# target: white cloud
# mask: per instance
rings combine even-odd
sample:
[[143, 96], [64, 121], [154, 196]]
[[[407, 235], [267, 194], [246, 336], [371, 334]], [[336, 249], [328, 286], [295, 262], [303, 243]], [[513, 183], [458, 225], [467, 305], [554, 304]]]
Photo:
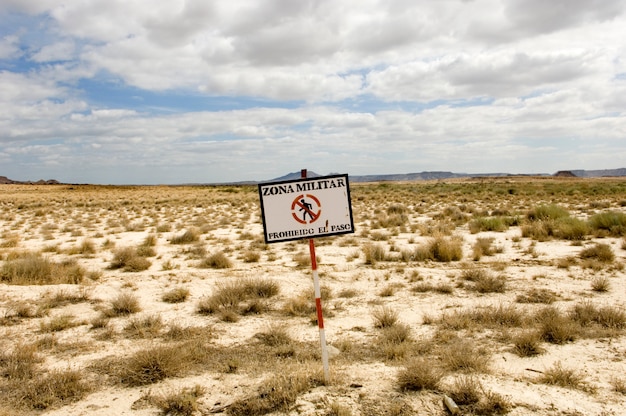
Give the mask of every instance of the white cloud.
[[47, 45], [31, 56], [32, 60], [38, 63], [56, 61], [66, 61], [74, 58], [75, 48], [74, 42], [70, 41], [62, 41], [54, 44]]
[[14, 35], [4, 36], [0, 41], [0, 59], [8, 59], [17, 57], [20, 53], [18, 43], [19, 38]]
[[[618, 167], [626, 160], [623, 136], [626, 129], [626, 17], [624, 0], [563, 1], [515, 0], [438, 1], [320, 0], [236, 0], [155, 2], [144, 0], [98, 0], [86, 2], [10, 0], [0, 5], [0, 13], [29, 13], [38, 26], [7, 26], [0, 42], [0, 105], [0, 151], [3, 168], [19, 172], [26, 166], [33, 175], [71, 181], [112, 182], [179, 182], [265, 179], [304, 167], [323, 172], [352, 171], [359, 174], [426, 170], [544, 172], [561, 170], [564, 157], [583, 168]], [[148, 109], [168, 107], [168, 102], [150, 102], [152, 92], [201, 95], [218, 102], [216, 111], [181, 111], [172, 103], [172, 114], [165, 116]], [[219, 111], [220, 96], [228, 97], [244, 109]], [[142, 107], [134, 108], [126, 94], [139, 96]], [[104, 91], [91, 91], [84, 79], [99, 85]], [[102, 78], [112, 79], [116, 89], [107, 90]]]

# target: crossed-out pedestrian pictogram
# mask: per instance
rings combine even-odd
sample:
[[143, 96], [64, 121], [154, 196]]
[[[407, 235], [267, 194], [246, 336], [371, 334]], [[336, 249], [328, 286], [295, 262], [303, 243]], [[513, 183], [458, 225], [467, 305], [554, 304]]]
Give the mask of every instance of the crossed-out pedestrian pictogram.
[[319, 200], [314, 195], [308, 194], [301, 194], [293, 200], [291, 208], [293, 218], [298, 222], [302, 224], [310, 224], [316, 221], [320, 217], [321, 211], [321, 205]]

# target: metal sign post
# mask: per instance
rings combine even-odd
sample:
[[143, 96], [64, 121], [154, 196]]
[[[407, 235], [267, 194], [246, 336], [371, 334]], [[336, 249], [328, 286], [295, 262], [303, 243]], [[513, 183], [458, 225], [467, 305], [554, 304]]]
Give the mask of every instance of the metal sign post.
[[[330, 380], [328, 357], [328, 352], [326, 342], [323, 318], [323, 312], [321, 298], [321, 290], [319, 280], [319, 275], [317, 269], [317, 263], [314, 239], [310, 237], [309, 242], [309, 248], [313, 278], [315, 302], [319, 332], [324, 376], [324, 381], [328, 384]], [[301, 177], [306, 178], [308, 170], [304, 169], [301, 172]]]
[[308, 238], [313, 278], [315, 300], [325, 382], [328, 383], [330, 379], [329, 373], [328, 354], [325, 336], [320, 287], [314, 239], [316, 237], [353, 233], [354, 228], [347, 175], [336, 175], [312, 178], [307, 178], [307, 169], [302, 169], [300, 180], [262, 183], [258, 185], [261, 204], [265, 243], [273, 243]]

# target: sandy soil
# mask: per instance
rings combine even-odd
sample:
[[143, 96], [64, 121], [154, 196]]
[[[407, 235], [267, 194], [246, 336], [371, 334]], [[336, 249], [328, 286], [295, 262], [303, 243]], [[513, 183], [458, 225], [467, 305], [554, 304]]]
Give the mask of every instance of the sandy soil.
[[[254, 335], [276, 322], [287, 324], [291, 337], [318, 348], [319, 333], [308, 317], [290, 317], [280, 313], [282, 303], [311, 287], [311, 270], [296, 263], [295, 253], [308, 254], [308, 245], [298, 242], [280, 243], [259, 249], [260, 260], [246, 263], [241, 256], [263, 234], [254, 189], [236, 198], [229, 193], [203, 189], [142, 188], [134, 191], [1, 186], [0, 195], [2, 211], [0, 217], [0, 268], [15, 251], [41, 252], [53, 262], [74, 257], [83, 269], [98, 276], [79, 285], [0, 285], [0, 316], [10, 317], [17, 303], [35, 304], [56, 291], [85, 292], [90, 300], [54, 308], [45, 316], [5, 321], [0, 328], [0, 348], [5, 351], [42, 339], [41, 323], [67, 313], [84, 323], [52, 334], [60, 344], [76, 344], [71, 349], [42, 351], [41, 372], [56, 368], [86, 369], [93, 363], [111, 356], [124, 356], [161, 340], [124, 338], [123, 330], [130, 317], [112, 317], [111, 326], [118, 335], [106, 341], [97, 341], [89, 323], [101, 315], [104, 305], [124, 290], [138, 296], [142, 311], [136, 315], [159, 315], [166, 325], [213, 327], [215, 345], [232, 346], [253, 342]], [[331, 299], [324, 299], [327, 344], [337, 347], [330, 361], [333, 383], [302, 393], [287, 413], [306, 415], [332, 414], [331, 404], [339, 404], [346, 414], [447, 414], [440, 391], [398, 391], [396, 379], [404, 359], [348, 359], [342, 349], [348, 341], [357, 346], [377, 343], [379, 330], [373, 327], [372, 310], [384, 306], [397, 311], [402, 322], [410, 325], [413, 340], [430, 339], [439, 329], [435, 322], [442, 314], [494, 305], [514, 305], [527, 311], [545, 306], [519, 303], [516, 298], [533, 287], [548, 289], [559, 295], [553, 305], [565, 311], [582, 301], [625, 309], [626, 279], [623, 237], [588, 238], [579, 246], [565, 240], [535, 241], [522, 237], [519, 225], [502, 232], [470, 233], [466, 222], [453, 231], [463, 238], [463, 260], [450, 262], [419, 261], [365, 263], [362, 246], [371, 240], [371, 233], [364, 235], [361, 230], [370, 228], [375, 208], [358, 185], [352, 188], [357, 233], [321, 240], [316, 247], [322, 284], [333, 292]], [[513, 352], [512, 344], [495, 329], [458, 331], [458, 335], [490, 349], [489, 371], [475, 374], [485, 389], [501, 394], [512, 403], [509, 415], [626, 415], [626, 396], [614, 388], [615, 380], [626, 380], [626, 338], [621, 330], [607, 337], [577, 339], [560, 345], [543, 342], [544, 353], [534, 357], [520, 357]], [[139, 406], [143, 396], [199, 385], [205, 388], [197, 415], [255, 393], [272, 372], [233, 372], [200, 372], [141, 387], [125, 387], [102, 381], [80, 401], [42, 411], [25, 409], [24, 414], [71, 415], [156, 415], [160, 411], [153, 405]], [[196, 314], [197, 303], [224, 281], [242, 278], [265, 278], [277, 280], [281, 288], [269, 312], [241, 317], [237, 322], [224, 322], [217, 316]], [[203, 227], [199, 242], [211, 253], [222, 249], [234, 264], [228, 269], [201, 269], [187, 251], [194, 245], [172, 244], [170, 240], [190, 227]], [[149, 235], [156, 235], [155, 254], [147, 271], [131, 272], [109, 269], [115, 248], [139, 245]], [[469, 265], [484, 267], [507, 277], [505, 292], [480, 294], [459, 286], [461, 271]], [[597, 242], [609, 245], [616, 257], [612, 265], [596, 270], [579, 265], [559, 267], [558, 260], [577, 255]], [[566, 388], [537, 382], [542, 373], [557, 362], [583, 376], [588, 389]], [[421, 235], [419, 230], [407, 227], [395, 233], [388, 229], [389, 238], [379, 242], [393, 254], [425, 244], [432, 237]], [[453, 201], [445, 201], [419, 211], [409, 198], [403, 203], [410, 210], [409, 223], [425, 223]], [[492, 237], [499, 252], [473, 262], [471, 250], [477, 238]], [[161, 301], [163, 293], [180, 286], [190, 289], [187, 301], [173, 304]], [[453, 293], [419, 292], [412, 289], [419, 282], [450, 284]], [[591, 290], [591, 279], [606, 275], [611, 285], [606, 293]], [[87, 238], [97, 248], [95, 254], [69, 254]], [[392, 296], [380, 296], [381, 290], [391, 285], [395, 288]], [[607, 209], [623, 210], [617, 196]], [[582, 218], [595, 211], [570, 211]], [[170, 230], [156, 232], [158, 224], [171, 225]], [[445, 376], [442, 384], [451, 383], [456, 373]], [[348, 289], [355, 291], [351, 297], [338, 296]], [[315, 359], [305, 365], [322, 367]], [[6, 243], [17, 236], [16, 246]]]

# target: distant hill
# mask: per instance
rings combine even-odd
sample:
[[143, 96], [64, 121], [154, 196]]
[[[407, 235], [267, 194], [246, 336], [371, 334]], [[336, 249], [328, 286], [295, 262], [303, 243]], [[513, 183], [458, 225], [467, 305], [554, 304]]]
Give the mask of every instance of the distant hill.
[[626, 168], [620, 168], [618, 169], [614, 169], [592, 170], [571, 170], [571, 172], [578, 177], [588, 178], [597, 177], [617, 177], [626, 176]]
[[45, 185], [49, 185], [59, 184], [61, 183], [54, 179], [44, 180], [42, 179], [35, 182], [31, 181], [18, 181], [10, 179], [5, 176], [0, 176], [0, 184], [28, 184]]
[[[411, 181], [434, 180], [455, 178], [474, 177], [510, 176], [509, 174], [503, 173], [468, 174], [464, 173], [456, 173], [444, 171], [426, 171], [418, 173], [394, 174], [364, 175], [350, 175], [350, 182], [354, 183], [359, 182], [404, 181]], [[270, 180], [269, 182], [280, 181], [288, 181], [300, 179], [300, 172], [293, 172], [286, 175]], [[322, 176], [326, 176], [309, 171], [306, 177], [311, 178]]]
[[[530, 176], [556, 176], [560, 177], [567, 176], [574, 176], [584, 178], [619, 176], [626, 176], [626, 168], [618, 169], [594, 170], [578, 170], [560, 171], [553, 174], [543, 173], [523, 174], [495, 173], [481, 173], [475, 174], [457, 173], [446, 171], [425, 171], [417, 173], [395, 174], [365, 175], [350, 175], [350, 182], [356, 183], [361, 182], [401, 181], [441, 180], [455, 178], [482, 177]], [[300, 179], [300, 172], [293, 172], [286, 175], [270, 180], [271, 181], [287, 181]], [[314, 177], [323, 176], [309, 170], [307, 177]]]
[[[296, 180], [301, 178], [301, 173], [302, 172], [298, 171], [296, 172], [292, 172], [280, 177], [270, 180], [273, 181], [289, 181]], [[313, 178], [322, 176], [324, 176], [312, 171], [307, 171], [307, 178]]]
[[[475, 174], [457, 173], [446, 171], [425, 171], [417, 173], [393, 174], [365, 175], [350, 175], [350, 181], [354, 183], [360, 182], [407, 181], [441, 180], [455, 178], [482, 177], [530, 176], [578, 177], [583, 178], [610, 177], [626, 177], [626, 168], [619, 168], [617, 169], [589, 170], [562, 170], [553, 174], [543, 173], [525, 174], [493, 173], [481, 173]], [[35, 182], [31, 181], [19, 181], [10, 179], [5, 176], [0, 176], [0, 184], [24, 184], [47, 185], [62, 184], [54, 179], [45, 180], [41, 179]], [[273, 179], [260, 181], [266, 182], [291, 181], [301, 179], [301, 171], [296, 171]], [[183, 185], [253, 185], [259, 183], [259, 181], [242, 181], [240, 182], [212, 183], [189, 183]], [[323, 176], [313, 171], [307, 171], [307, 178], [313, 178]]]

